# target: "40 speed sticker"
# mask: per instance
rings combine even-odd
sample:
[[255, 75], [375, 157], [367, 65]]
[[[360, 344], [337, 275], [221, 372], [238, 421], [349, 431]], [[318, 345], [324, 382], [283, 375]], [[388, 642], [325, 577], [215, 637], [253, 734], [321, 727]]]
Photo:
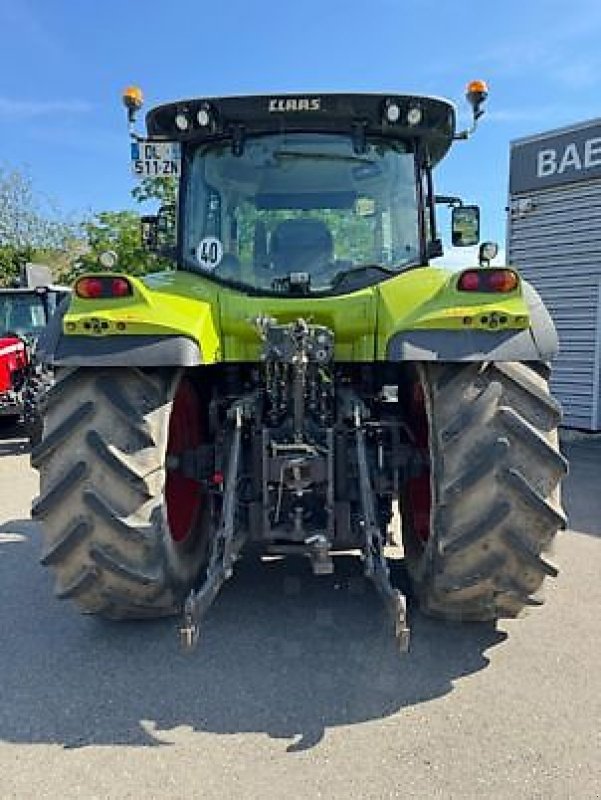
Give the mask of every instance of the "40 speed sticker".
[[220, 263], [223, 257], [223, 246], [220, 240], [215, 237], [209, 236], [201, 240], [196, 249], [196, 257], [199, 264], [206, 270], [214, 270]]

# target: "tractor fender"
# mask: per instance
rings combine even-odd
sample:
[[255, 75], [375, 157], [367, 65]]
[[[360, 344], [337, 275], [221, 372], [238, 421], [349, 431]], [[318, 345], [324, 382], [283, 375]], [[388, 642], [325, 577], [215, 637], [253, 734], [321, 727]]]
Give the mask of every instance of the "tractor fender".
[[38, 357], [40, 361], [54, 367], [60, 366], [69, 367], [133, 366], [141, 367], [170, 366], [192, 367], [202, 364], [202, 355], [197, 342], [183, 335], [110, 335], [102, 336], [64, 335], [63, 330], [63, 319], [69, 307], [70, 298], [66, 297], [60, 304], [41, 337], [38, 346]]
[[536, 361], [549, 362], [558, 354], [559, 342], [554, 323], [540, 296], [531, 284], [522, 280], [522, 292], [530, 317], [530, 327], [523, 330], [485, 331], [463, 330], [424, 330], [402, 331], [392, 336], [387, 345], [387, 361]]

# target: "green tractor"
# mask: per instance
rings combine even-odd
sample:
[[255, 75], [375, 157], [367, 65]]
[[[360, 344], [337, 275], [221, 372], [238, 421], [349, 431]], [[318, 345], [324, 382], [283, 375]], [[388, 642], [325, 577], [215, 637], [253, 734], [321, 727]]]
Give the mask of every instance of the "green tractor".
[[142, 177], [175, 177], [179, 201], [142, 220], [143, 241], [174, 261], [172, 270], [137, 278], [108, 269], [78, 278], [69, 307], [57, 321], [45, 347], [58, 379], [45, 402], [43, 439], [31, 455], [42, 485], [32, 510], [45, 532], [42, 562], [54, 570], [58, 598], [72, 598], [82, 611], [120, 620], [182, 613], [180, 636], [186, 648], [196, 643], [201, 620], [242, 552], [307, 556], [316, 574], [331, 574], [337, 552], [355, 550], [389, 610], [400, 649], [408, 648], [406, 597], [392, 582], [385, 551], [397, 513], [411, 592], [425, 613], [453, 620], [490, 620], [515, 616], [535, 599], [545, 576], [557, 573], [542, 555], [565, 522], [559, 490], [567, 465], [558, 448], [559, 405], [548, 391], [549, 363], [558, 349], [554, 326], [536, 291], [511, 268], [490, 266], [494, 245], [481, 245], [479, 263], [456, 273], [428, 263], [443, 253], [436, 225], [436, 203], [452, 205], [452, 239], [457, 246], [479, 242], [479, 208], [434, 193], [432, 171], [456, 139], [466, 139], [476, 126], [487, 91], [483, 81], [467, 86], [474, 119], [471, 130], [456, 132], [454, 105], [441, 99], [401, 95], [351, 94], [201, 98], [161, 105], [148, 113], [145, 139], [133, 130], [142, 95], [134, 86], [126, 91], [134, 172]]

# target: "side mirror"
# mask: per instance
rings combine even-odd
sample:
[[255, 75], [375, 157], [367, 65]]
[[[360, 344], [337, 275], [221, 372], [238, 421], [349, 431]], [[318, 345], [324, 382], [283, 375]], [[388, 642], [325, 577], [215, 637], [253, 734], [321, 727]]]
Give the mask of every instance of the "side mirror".
[[173, 247], [175, 243], [176, 209], [175, 204], [165, 204], [160, 207], [157, 216], [157, 225], [158, 241], [159, 247], [168, 249]]
[[158, 215], [147, 215], [141, 217], [141, 242], [144, 249], [151, 252], [156, 252], [158, 245]]
[[175, 205], [171, 204], [161, 206], [156, 215], [141, 216], [141, 237], [142, 245], [146, 250], [167, 256], [173, 253], [175, 245], [175, 224], [176, 214]]
[[452, 208], [452, 244], [457, 247], [468, 246], [472, 246], [478, 244], [480, 237], [480, 211], [478, 206], [461, 206]]

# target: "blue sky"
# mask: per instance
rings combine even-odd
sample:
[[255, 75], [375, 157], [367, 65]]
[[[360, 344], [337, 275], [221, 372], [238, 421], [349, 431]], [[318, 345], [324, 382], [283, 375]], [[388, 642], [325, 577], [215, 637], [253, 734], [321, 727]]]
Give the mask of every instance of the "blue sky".
[[501, 2], [462, 0], [291, 0], [154, 1], [78, 0], [0, 0], [0, 144], [0, 165], [27, 167], [38, 190], [53, 198], [66, 213], [81, 214], [87, 210], [116, 209], [131, 206], [127, 132], [119, 94], [127, 83], [142, 85], [148, 105], [185, 96], [296, 91], [403, 91], [446, 96], [458, 104], [462, 121], [468, 122], [463, 90], [469, 78], [486, 78], [490, 88], [488, 111], [476, 135], [467, 143], [458, 143], [437, 173], [437, 191], [457, 194], [482, 206], [483, 237], [504, 241], [509, 142], [513, 138], [601, 115], [601, 3], [597, 0], [505, 0]]

